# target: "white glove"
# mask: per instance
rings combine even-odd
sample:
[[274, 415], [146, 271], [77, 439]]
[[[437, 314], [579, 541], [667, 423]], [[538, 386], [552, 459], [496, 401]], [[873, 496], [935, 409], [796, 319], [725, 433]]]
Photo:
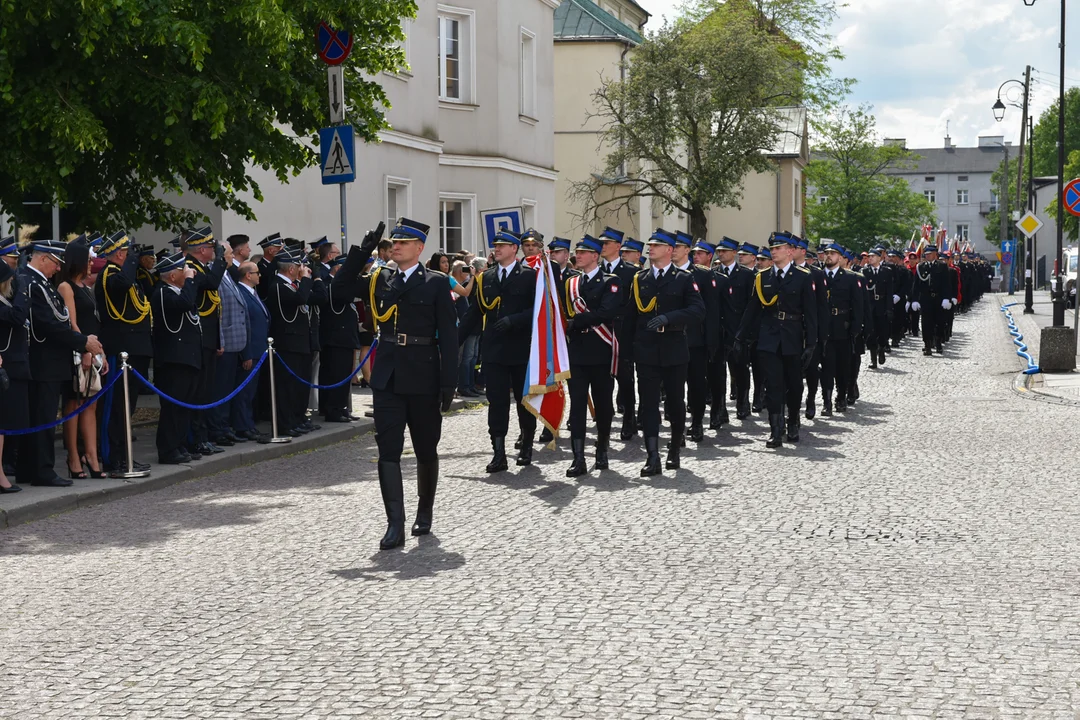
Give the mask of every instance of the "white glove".
[[951, 306], [954, 307], [958, 305], [958, 299], [956, 298], [952, 298], [951, 301]]
[[951, 304], [949, 300], [948, 299], [944, 299], [943, 301], [942, 299], [942, 308], [943, 310], [947, 310], [951, 308]]
[[920, 303], [916, 302], [912, 302], [911, 305], [911, 310], [917, 312], [921, 311], [921, 308]]
[[900, 296], [894, 294], [892, 297], [893, 305], [897, 304], [900, 300]]
[[910, 302], [906, 302], [905, 305], [905, 311], [911, 311], [912, 307], [912, 303]]

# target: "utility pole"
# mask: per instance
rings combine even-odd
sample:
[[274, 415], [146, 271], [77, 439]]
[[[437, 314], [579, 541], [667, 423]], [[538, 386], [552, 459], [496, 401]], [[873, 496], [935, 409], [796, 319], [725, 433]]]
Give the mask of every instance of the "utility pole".
[[[1005, 171], [1001, 175], [1001, 188], [999, 196], [1000, 241], [1002, 248], [1008, 239], [1008, 199], [1009, 195], [1008, 188], [1009, 173], [1008, 169], [1009, 159], [1009, 146], [1002, 143], [1005, 155]], [[1014, 252], [1013, 260], [1009, 266], [1009, 274], [1008, 295], [1014, 295], [1014, 284], [1016, 260]]]
[[[1024, 314], [1033, 314], [1033, 287], [1035, 279], [1035, 271], [1037, 233], [1025, 239], [1026, 262], [1025, 285], [1025, 301]], [[1033, 145], [1028, 154], [1027, 209], [1034, 212], [1035, 208], [1035, 202], [1033, 180]], [[1029, 140], [1033, 137], [1033, 117], [1027, 116], [1027, 129]]]

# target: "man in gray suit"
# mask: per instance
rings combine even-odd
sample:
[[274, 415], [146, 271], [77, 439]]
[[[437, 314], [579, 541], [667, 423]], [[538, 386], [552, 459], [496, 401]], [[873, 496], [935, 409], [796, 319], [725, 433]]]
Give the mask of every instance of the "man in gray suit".
[[[223, 276], [219, 289], [221, 304], [220, 334], [221, 348], [219, 352], [213, 397], [215, 401], [224, 398], [236, 388], [241, 354], [249, 342], [249, 326], [246, 302], [240, 293], [244, 291], [238, 287], [229, 273]], [[220, 446], [232, 446], [239, 442], [246, 442], [247, 438], [236, 435], [230, 425], [230, 403], [226, 403], [211, 410], [208, 419], [209, 432], [213, 443]], [[232, 266], [232, 249], [225, 245], [225, 258], [227, 265]]]

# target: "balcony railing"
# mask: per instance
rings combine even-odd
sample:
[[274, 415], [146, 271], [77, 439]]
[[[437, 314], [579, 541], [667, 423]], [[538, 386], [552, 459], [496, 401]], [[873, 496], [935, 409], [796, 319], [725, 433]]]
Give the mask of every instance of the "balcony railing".
[[999, 203], [992, 201], [990, 202], [979, 202], [980, 210], [980, 215], [987, 215], [991, 212], [996, 212], [999, 208]]

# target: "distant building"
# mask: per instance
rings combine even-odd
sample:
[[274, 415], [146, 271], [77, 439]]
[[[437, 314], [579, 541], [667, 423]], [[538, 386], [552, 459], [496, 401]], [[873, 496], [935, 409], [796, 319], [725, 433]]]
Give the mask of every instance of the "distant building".
[[[949, 136], [945, 138], [943, 148], [910, 148], [911, 152], [917, 157], [917, 164], [911, 169], [888, 169], [887, 174], [904, 178], [913, 191], [923, 194], [935, 207], [938, 224], [946, 226], [949, 236], [972, 240], [976, 251], [991, 256], [999, 250], [998, 244], [987, 242], [985, 229], [988, 223], [988, 214], [999, 206], [998, 188], [993, 187], [991, 176], [1001, 165], [1008, 147], [1011, 153], [1019, 151], [1000, 136], [979, 136], [977, 147], [956, 147]], [[886, 139], [885, 143], [906, 146], [905, 139]]]

